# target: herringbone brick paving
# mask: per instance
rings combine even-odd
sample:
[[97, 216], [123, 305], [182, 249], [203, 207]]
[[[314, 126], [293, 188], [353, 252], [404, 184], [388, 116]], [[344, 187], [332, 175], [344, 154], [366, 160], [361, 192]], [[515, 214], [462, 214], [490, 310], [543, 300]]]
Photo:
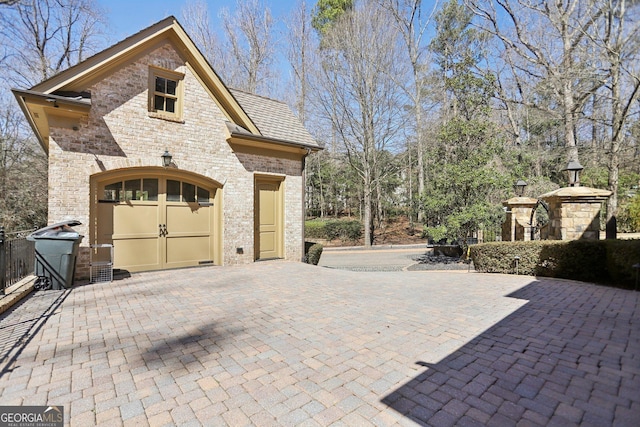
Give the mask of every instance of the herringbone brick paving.
[[[81, 286], [69, 291], [39, 292], [0, 318], [1, 337], [15, 342], [3, 348], [0, 405], [64, 405], [66, 421], [72, 426], [101, 425], [309, 425], [523, 425], [604, 425], [635, 426], [640, 423], [640, 293], [575, 282], [517, 276], [428, 272], [365, 273], [341, 271], [287, 262], [270, 262], [238, 267], [212, 267], [139, 274], [113, 283]], [[20, 327], [40, 318], [38, 326], [21, 333]], [[49, 297], [50, 309], [42, 305]]]

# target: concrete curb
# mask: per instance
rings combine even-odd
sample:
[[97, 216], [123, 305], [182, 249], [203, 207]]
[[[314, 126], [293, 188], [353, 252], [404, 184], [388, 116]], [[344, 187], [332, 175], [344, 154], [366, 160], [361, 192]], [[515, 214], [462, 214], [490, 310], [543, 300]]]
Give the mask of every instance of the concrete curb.
[[359, 251], [378, 250], [401, 249], [419, 249], [423, 248], [425, 249], [429, 249], [429, 245], [425, 244], [410, 244], [406, 245], [377, 245], [369, 247], [361, 246], [335, 247], [324, 247], [322, 251]]

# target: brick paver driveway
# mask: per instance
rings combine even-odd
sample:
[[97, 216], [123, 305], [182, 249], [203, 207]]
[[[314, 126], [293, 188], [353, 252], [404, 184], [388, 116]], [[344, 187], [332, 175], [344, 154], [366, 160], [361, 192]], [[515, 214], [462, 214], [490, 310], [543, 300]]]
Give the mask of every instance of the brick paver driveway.
[[397, 425], [636, 425], [640, 422], [640, 293], [568, 281], [558, 281], [519, 276], [423, 272], [368, 273], [343, 271], [286, 262], [268, 262], [239, 267], [214, 267], [139, 274], [111, 284], [85, 285], [66, 292], [54, 291], [36, 293], [11, 312], [0, 317], [1, 349], [0, 405], [64, 405], [66, 420], [72, 425]]

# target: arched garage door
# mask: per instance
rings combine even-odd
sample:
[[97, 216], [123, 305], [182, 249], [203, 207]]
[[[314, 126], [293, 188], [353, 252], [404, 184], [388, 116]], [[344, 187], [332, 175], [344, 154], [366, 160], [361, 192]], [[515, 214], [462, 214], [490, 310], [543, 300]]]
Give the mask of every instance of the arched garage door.
[[218, 200], [219, 187], [212, 182], [191, 174], [177, 173], [160, 176], [152, 171], [142, 173], [138, 171], [109, 175], [96, 182], [96, 236], [97, 243], [110, 243], [114, 245], [114, 267], [130, 271], [143, 271], [221, 263], [220, 244], [221, 235], [218, 224]]

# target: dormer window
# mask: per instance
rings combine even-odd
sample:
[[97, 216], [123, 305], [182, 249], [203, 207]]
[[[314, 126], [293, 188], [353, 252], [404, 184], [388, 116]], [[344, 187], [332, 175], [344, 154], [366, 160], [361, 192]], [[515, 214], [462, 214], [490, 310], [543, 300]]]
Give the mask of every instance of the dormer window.
[[179, 73], [169, 70], [162, 69], [154, 67], [150, 67], [149, 108], [150, 116], [175, 121], [182, 121], [182, 110], [183, 84], [184, 74]]

